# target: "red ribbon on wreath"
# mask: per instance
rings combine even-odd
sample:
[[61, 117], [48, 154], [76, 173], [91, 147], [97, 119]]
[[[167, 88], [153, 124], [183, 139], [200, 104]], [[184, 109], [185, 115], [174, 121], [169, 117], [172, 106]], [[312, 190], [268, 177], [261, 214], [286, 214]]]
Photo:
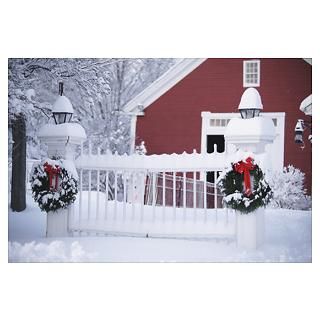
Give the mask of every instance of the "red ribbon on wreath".
[[[47, 174], [48, 174], [49, 178], [49, 185], [50, 189], [53, 188], [56, 190], [57, 190], [58, 186], [58, 177], [61, 170], [59, 166], [53, 166], [49, 164], [46, 162], [44, 165], [44, 169]], [[53, 187], [53, 179], [55, 176], [55, 187]]]
[[234, 170], [239, 173], [242, 174], [244, 174], [244, 183], [245, 191], [244, 193], [248, 196], [250, 196], [252, 194], [250, 177], [250, 171], [254, 170], [256, 166], [256, 165], [253, 164], [253, 159], [250, 157], [248, 157], [245, 161], [241, 161], [235, 164], [234, 165]]

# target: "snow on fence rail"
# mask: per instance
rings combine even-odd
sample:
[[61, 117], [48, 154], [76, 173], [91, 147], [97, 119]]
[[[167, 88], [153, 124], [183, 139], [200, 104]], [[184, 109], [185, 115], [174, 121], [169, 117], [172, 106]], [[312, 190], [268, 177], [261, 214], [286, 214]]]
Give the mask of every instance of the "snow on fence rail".
[[199, 154], [195, 152], [191, 154], [136, 155], [101, 154], [99, 148], [96, 154], [92, 154], [89, 144], [89, 152], [84, 155], [82, 147], [82, 153], [75, 162], [79, 173], [79, 195], [76, 202], [71, 210], [69, 227], [72, 232], [89, 232], [111, 234], [120, 234], [152, 236], [197, 237], [206, 237], [210, 236], [233, 237], [235, 230], [233, 217], [228, 210], [222, 208], [220, 194], [216, 184], [217, 179], [225, 164], [225, 153]]

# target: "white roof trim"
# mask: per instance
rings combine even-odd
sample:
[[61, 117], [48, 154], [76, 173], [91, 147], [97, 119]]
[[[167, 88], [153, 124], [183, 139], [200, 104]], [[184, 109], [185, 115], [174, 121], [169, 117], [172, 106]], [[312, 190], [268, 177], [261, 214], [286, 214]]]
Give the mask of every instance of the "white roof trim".
[[310, 115], [311, 117], [312, 113], [312, 94], [310, 95], [306, 98], [304, 99], [300, 105], [300, 110], [306, 114], [306, 115]]
[[311, 65], [312, 65], [312, 58], [303, 58], [303, 60], [304, 60]]
[[123, 110], [128, 113], [140, 113], [166, 92], [195, 69], [207, 59], [205, 58], [200, 58], [194, 59], [189, 58], [185, 59], [180, 59], [176, 64], [160, 77], [139, 94], [131, 100], [125, 105]]

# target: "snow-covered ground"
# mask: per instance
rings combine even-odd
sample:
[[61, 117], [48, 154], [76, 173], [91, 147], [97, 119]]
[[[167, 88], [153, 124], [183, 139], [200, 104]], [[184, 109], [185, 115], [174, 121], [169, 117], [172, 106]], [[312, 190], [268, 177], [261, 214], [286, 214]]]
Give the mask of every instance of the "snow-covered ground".
[[26, 211], [19, 213], [14, 213], [9, 210], [9, 262], [16, 262], [311, 262], [311, 211], [275, 210], [266, 210], [266, 235], [265, 244], [258, 250], [244, 250], [237, 247], [235, 242], [220, 240], [209, 240], [161, 239], [112, 236], [84, 237], [56, 238], [45, 238], [46, 220], [46, 214], [40, 211], [35, 203], [28, 196], [28, 205]]

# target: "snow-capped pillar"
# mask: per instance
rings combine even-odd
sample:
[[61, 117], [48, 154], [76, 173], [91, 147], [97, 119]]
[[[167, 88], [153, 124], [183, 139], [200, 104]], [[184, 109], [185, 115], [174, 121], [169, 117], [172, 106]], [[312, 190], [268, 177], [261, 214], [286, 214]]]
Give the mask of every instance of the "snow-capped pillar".
[[[74, 162], [77, 148], [86, 138], [86, 134], [84, 129], [80, 124], [67, 122], [70, 121], [73, 113], [72, 105], [68, 98], [62, 95], [62, 89], [61, 92], [53, 107], [53, 114], [56, 124], [47, 124], [40, 128], [38, 135], [40, 141], [48, 147], [47, 153], [49, 158], [54, 159], [64, 159], [68, 160], [68, 169], [76, 172], [76, 170]], [[61, 209], [55, 212], [47, 212], [47, 231], [46, 233], [47, 237], [64, 237], [69, 235], [69, 214], [72, 205], [65, 209]]]
[[[269, 169], [272, 169], [271, 161], [265, 157], [265, 145], [273, 143], [276, 136], [274, 124], [271, 119], [259, 115], [262, 105], [260, 96], [257, 90], [253, 88], [248, 88], [242, 96], [239, 108], [243, 118], [234, 118], [230, 120], [226, 129], [225, 136], [229, 162], [234, 162], [230, 160], [236, 158], [235, 153], [243, 154], [244, 153], [253, 154], [253, 157], [264, 172]], [[236, 230], [237, 246], [248, 249], [255, 249], [262, 245], [264, 241], [265, 226], [264, 219], [264, 208], [260, 208], [246, 215], [236, 211], [236, 217], [237, 221]], [[232, 154], [230, 153], [232, 149]]]
[[[47, 145], [48, 149], [47, 151], [49, 159], [60, 158], [68, 160], [69, 169], [76, 171], [74, 161], [76, 153], [76, 148], [87, 138], [83, 127], [75, 123], [64, 123], [62, 124], [46, 124], [39, 130], [38, 136], [41, 142]], [[69, 235], [68, 228], [68, 212], [72, 205], [67, 209], [62, 209], [55, 212], [47, 212], [47, 237], [63, 237]]]

